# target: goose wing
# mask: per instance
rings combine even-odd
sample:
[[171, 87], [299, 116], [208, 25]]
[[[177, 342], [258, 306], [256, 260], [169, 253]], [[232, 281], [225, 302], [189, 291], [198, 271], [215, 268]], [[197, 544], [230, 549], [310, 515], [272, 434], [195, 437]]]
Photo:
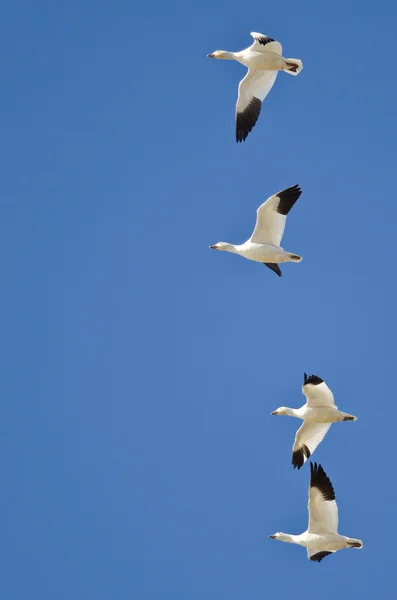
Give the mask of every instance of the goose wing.
[[333, 553], [335, 551], [320, 551], [307, 548], [308, 559], [312, 561], [319, 562], [320, 562], [327, 556]]
[[239, 85], [237, 102], [236, 107], [236, 141], [240, 142], [244, 141], [258, 120], [261, 110], [262, 102], [271, 90], [277, 77], [278, 71], [273, 71], [252, 69], [248, 69], [246, 76], [241, 81]]
[[254, 43], [250, 46], [250, 50], [258, 52], [271, 52], [282, 56], [282, 45], [277, 41], [263, 34], [256, 32], [251, 32], [250, 34], [254, 39]]
[[315, 407], [324, 406], [331, 407], [336, 409], [337, 407], [335, 404], [333, 394], [324, 381], [319, 377], [315, 375], [308, 376], [305, 372], [304, 377], [304, 383], [302, 387], [302, 392], [306, 398], [308, 407]]
[[337, 533], [338, 527], [338, 508], [336, 503], [334, 490], [331, 482], [329, 478], [326, 474], [321, 465], [310, 463], [311, 475], [309, 490], [309, 497], [308, 506], [309, 518], [308, 533]]
[[295, 185], [280, 192], [272, 196], [257, 209], [257, 216], [255, 228], [250, 239], [251, 242], [263, 244], [270, 244], [276, 246], [280, 245], [283, 235], [285, 227], [287, 215], [300, 196], [302, 192], [299, 186]]
[[302, 425], [297, 431], [292, 451], [292, 460], [293, 468], [301, 468], [305, 462], [313, 453], [317, 447], [322, 441], [331, 426], [331, 423], [319, 423], [307, 421], [304, 421]]

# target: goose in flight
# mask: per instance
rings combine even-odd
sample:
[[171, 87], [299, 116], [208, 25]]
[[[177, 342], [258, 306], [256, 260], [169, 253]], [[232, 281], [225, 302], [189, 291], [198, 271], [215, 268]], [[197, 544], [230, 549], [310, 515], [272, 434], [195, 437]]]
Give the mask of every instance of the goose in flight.
[[362, 540], [346, 537], [338, 534], [338, 509], [332, 484], [321, 465], [310, 463], [311, 473], [308, 504], [309, 520], [307, 531], [299, 535], [286, 534], [279, 532], [269, 536], [270, 538], [285, 542], [294, 543], [306, 547], [309, 560], [319, 562], [332, 553], [345, 548], [363, 548]]
[[292, 75], [298, 75], [303, 67], [301, 60], [297, 59], [283, 58], [281, 44], [271, 38], [260, 33], [253, 32], [250, 34], [254, 39], [253, 45], [239, 52], [231, 52], [219, 50], [207, 55], [211, 58], [235, 60], [248, 67], [248, 72], [239, 85], [238, 96], [236, 108], [236, 142], [244, 141], [258, 120], [261, 109], [262, 103], [272, 88], [276, 79], [278, 71], [282, 70]]
[[298, 409], [293, 409], [285, 407], [281, 407], [271, 413], [271, 415], [284, 415], [296, 417], [303, 420], [303, 424], [297, 431], [292, 451], [292, 461], [293, 467], [300, 469], [305, 462], [313, 453], [316, 448], [322, 441], [332, 424], [339, 421], [355, 421], [358, 417], [340, 411], [334, 402], [334, 398], [333, 394], [325, 382], [319, 377], [315, 375], [308, 376], [304, 372], [304, 382], [302, 388], [302, 392], [306, 398], [306, 404]]
[[273, 195], [257, 209], [257, 216], [255, 228], [250, 238], [244, 243], [240, 245], [234, 245], [223, 241], [209, 247], [213, 249], [231, 252], [253, 261], [263, 263], [280, 277], [282, 277], [282, 273], [277, 263], [290, 262], [299, 262], [303, 259], [298, 255], [285, 251], [280, 245], [283, 235], [285, 227], [287, 215], [300, 196], [302, 192], [297, 184]]

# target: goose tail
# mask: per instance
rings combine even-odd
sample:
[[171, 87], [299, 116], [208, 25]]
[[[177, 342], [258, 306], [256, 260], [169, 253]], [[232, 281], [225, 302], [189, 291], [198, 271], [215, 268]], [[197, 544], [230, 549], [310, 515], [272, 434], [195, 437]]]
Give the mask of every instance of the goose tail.
[[285, 59], [285, 66], [284, 70], [288, 73], [295, 76], [299, 74], [303, 68], [303, 64], [301, 60], [292, 58], [287, 58], [289, 59]]
[[348, 538], [347, 541], [347, 547], [352, 548], [356, 548], [360, 549], [363, 547], [363, 543], [361, 540], [352, 538]]
[[357, 417], [353, 415], [347, 414], [349, 413], [343, 413], [342, 411], [341, 415], [342, 417], [342, 421], [356, 421], [357, 419]]

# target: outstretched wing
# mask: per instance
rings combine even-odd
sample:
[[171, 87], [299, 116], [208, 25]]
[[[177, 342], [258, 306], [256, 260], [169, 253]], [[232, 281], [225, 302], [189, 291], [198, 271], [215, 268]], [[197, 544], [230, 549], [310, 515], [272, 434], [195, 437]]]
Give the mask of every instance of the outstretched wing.
[[304, 421], [302, 425], [297, 431], [292, 451], [292, 461], [293, 467], [300, 469], [308, 458], [311, 456], [317, 447], [322, 441], [331, 426], [331, 423], [317, 423], [308, 421]]
[[302, 192], [297, 184], [280, 192], [272, 196], [257, 209], [257, 218], [255, 228], [250, 239], [253, 243], [270, 244], [275, 246], [279, 246], [284, 232], [286, 222], [286, 218], [289, 212], [300, 196]]
[[261, 52], [271, 52], [277, 54], [281, 56], [282, 54], [282, 47], [280, 43], [269, 37], [260, 33], [256, 32], [251, 32], [250, 35], [254, 38], [254, 42], [250, 48], [252, 51]]
[[319, 377], [315, 375], [308, 376], [305, 372], [304, 377], [304, 383], [302, 387], [302, 392], [305, 396], [307, 400], [307, 406], [311, 407], [328, 406], [326, 407], [338, 408], [335, 404], [333, 394], [324, 381]]
[[319, 562], [321, 562], [324, 558], [333, 553], [333, 551], [323, 551], [313, 550], [309, 548], [307, 548], [308, 559], [312, 561]]
[[261, 109], [262, 102], [271, 90], [277, 77], [278, 71], [273, 71], [249, 69], [245, 77], [241, 81], [239, 85], [237, 102], [236, 107], [236, 138], [237, 142], [244, 141], [258, 120]]
[[321, 465], [310, 463], [311, 471], [311, 477], [309, 489], [309, 497], [308, 506], [309, 518], [308, 533], [337, 533], [338, 527], [338, 508], [336, 503], [334, 490], [331, 482]]

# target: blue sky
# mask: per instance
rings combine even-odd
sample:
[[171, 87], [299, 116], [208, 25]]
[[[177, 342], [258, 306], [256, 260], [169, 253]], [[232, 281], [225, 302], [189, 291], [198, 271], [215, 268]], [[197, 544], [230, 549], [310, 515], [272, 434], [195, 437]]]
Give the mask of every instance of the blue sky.
[[[255, 0], [243, 11], [241, 2], [149, 2], [136, 5], [126, 1], [16, 2], [4, 6], [0, 26], [1, 277], [1, 387], [2, 525], [0, 593], [5, 600], [108, 600], [197, 600], [286, 597], [300, 587], [321, 588], [322, 600], [351, 595], [362, 598], [389, 597], [394, 587], [394, 537], [397, 494], [391, 443], [395, 435], [396, 402], [391, 384], [395, 375], [395, 157], [397, 84], [394, 69], [396, 7], [390, 0], [367, 4], [356, 1], [263, 3]], [[317, 565], [309, 562], [303, 549], [267, 539], [276, 530], [299, 533], [307, 527], [308, 464], [297, 473], [290, 466], [292, 440], [299, 422], [268, 415], [279, 405], [301, 406], [303, 371], [324, 377], [342, 410], [358, 415], [358, 422], [336, 424], [313, 457], [323, 464], [335, 487], [340, 510], [340, 533], [364, 539], [363, 551], [343, 551]], [[305, 69], [296, 79], [281, 73], [264, 104], [260, 120], [244, 145], [234, 142], [234, 110], [238, 83], [246, 71], [240, 64], [206, 59], [214, 49], [239, 50], [251, 44], [250, 31], [259, 31], [283, 42], [285, 56], [302, 58]], [[272, 193], [298, 183], [304, 191], [288, 219], [283, 246], [305, 258], [301, 264], [284, 265], [282, 280], [260, 265], [207, 248], [218, 240], [242, 243], [253, 230], [256, 208]]]

